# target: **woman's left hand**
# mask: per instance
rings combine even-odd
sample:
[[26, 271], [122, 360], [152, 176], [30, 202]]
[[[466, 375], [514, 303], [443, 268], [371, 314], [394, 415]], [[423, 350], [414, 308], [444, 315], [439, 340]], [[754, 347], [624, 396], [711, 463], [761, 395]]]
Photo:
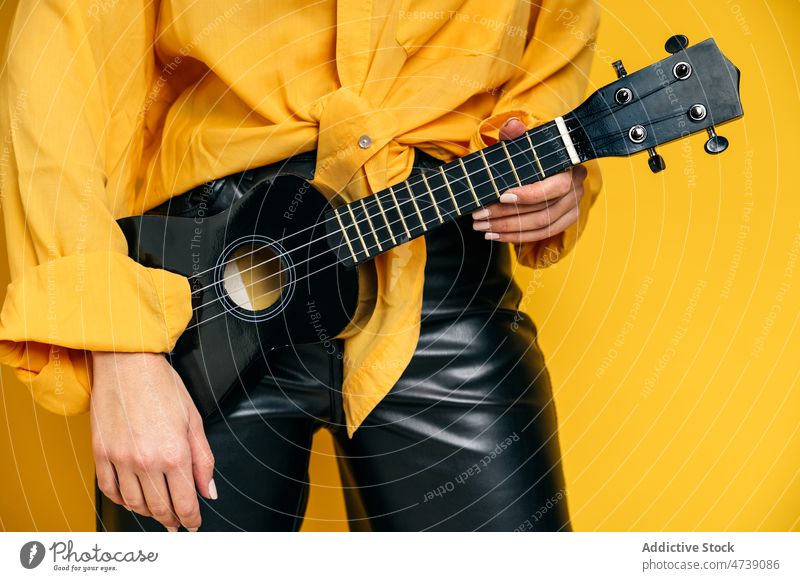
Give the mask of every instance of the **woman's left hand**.
[[[475, 230], [486, 232], [485, 239], [505, 242], [521, 243], [542, 240], [562, 232], [577, 221], [579, 214], [579, 204], [584, 194], [583, 184], [587, 174], [586, 168], [580, 164], [562, 173], [557, 174], [538, 182], [509, 189], [500, 196], [500, 201], [473, 212]], [[500, 138], [504, 140], [513, 139], [525, 133], [526, 127], [518, 118], [510, 118], [500, 131]]]

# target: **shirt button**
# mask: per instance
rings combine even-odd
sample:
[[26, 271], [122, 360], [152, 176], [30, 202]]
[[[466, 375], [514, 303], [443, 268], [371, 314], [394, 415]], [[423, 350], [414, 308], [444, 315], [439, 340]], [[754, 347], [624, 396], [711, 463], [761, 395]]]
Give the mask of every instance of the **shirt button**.
[[365, 149], [369, 148], [372, 144], [372, 140], [370, 136], [368, 135], [362, 135], [358, 140], [358, 144], [360, 148]]

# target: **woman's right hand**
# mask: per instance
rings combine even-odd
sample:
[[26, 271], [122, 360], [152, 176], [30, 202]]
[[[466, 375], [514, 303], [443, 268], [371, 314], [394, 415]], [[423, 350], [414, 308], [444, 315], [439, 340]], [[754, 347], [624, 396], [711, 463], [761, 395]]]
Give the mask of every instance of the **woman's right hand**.
[[127, 353], [93, 352], [93, 374], [91, 400], [91, 418], [92, 440], [99, 489], [111, 500], [142, 515], [154, 518], [172, 532], [180, 525], [195, 532], [202, 522], [195, 487], [204, 498], [217, 499], [217, 493], [213, 478], [214, 458], [204, 432], [202, 420], [181, 379], [163, 355], [151, 353]]

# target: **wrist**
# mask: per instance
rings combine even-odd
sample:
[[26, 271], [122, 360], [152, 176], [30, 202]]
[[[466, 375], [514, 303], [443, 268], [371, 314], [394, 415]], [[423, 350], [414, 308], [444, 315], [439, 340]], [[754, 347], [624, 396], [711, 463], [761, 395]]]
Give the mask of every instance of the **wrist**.
[[92, 351], [92, 364], [95, 374], [106, 369], [117, 369], [122, 366], [140, 366], [145, 365], [156, 358], [160, 358], [162, 354], [158, 353], [139, 352]]

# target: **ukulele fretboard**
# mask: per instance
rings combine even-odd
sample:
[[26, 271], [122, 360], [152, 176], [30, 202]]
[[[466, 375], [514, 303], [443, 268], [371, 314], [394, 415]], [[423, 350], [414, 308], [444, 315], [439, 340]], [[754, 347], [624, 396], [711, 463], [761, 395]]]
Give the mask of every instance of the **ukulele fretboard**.
[[341, 206], [331, 211], [327, 218], [329, 243], [336, 250], [340, 261], [349, 266], [361, 263], [476, 209], [495, 202], [508, 189], [544, 179], [580, 162], [575, 135], [579, 128], [566, 116], [542, 125], [513, 140], [503, 141], [438, 167], [413, 174], [409, 179], [375, 194]]

